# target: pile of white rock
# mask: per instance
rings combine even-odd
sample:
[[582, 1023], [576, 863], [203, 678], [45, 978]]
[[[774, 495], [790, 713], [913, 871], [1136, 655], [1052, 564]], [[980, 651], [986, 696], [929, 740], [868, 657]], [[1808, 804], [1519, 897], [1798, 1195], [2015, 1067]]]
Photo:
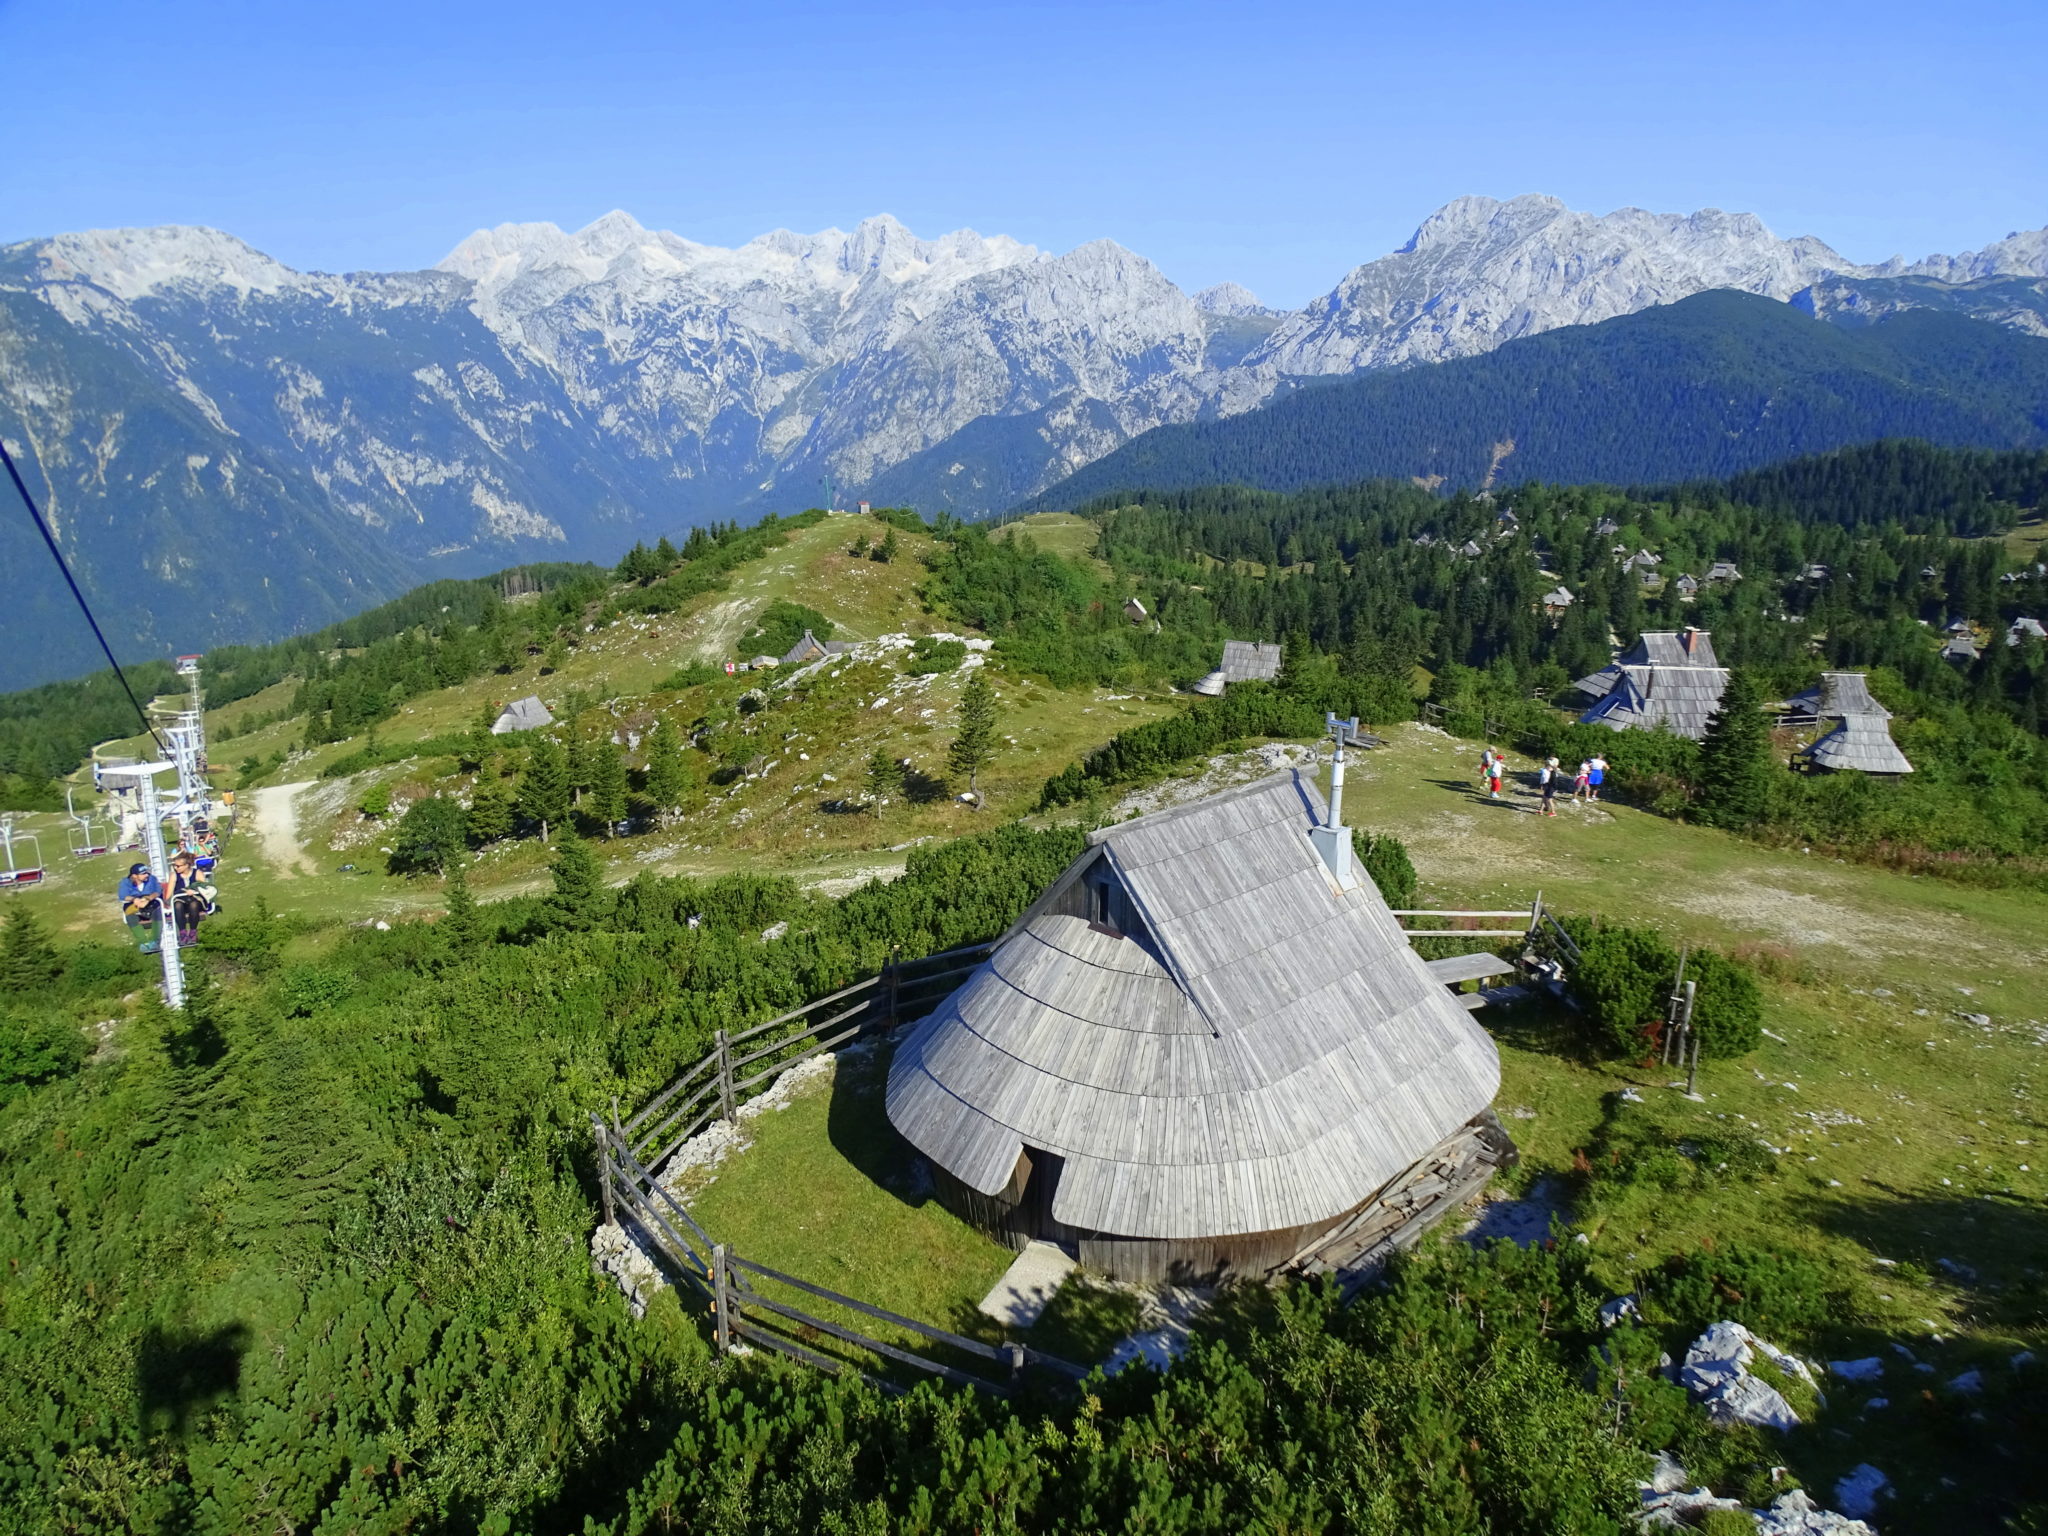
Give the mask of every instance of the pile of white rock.
[[1787, 1376], [1814, 1386], [1814, 1373], [1804, 1361], [1755, 1335], [1741, 1323], [1725, 1320], [1711, 1325], [1689, 1348], [1679, 1372], [1679, 1383], [1703, 1405], [1716, 1424], [1744, 1423], [1783, 1431], [1802, 1422], [1794, 1409], [1777, 1388], [1750, 1373], [1748, 1368], [1759, 1356]]

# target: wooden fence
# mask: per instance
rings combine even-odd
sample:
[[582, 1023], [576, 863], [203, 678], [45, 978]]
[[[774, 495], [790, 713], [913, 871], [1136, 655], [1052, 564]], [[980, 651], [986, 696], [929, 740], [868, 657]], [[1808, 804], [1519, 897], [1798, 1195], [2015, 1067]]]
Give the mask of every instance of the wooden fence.
[[[1522, 939], [1532, 945], [1546, 934], [1554, 938], [1565, 955], [1575, 963], [1580, 957], [1579, 948], [1545, 904], [1540, 890], [1527, 908], [1507, 909], [1390, 909], [1393, 916], [1402, 920], [1402, 932], [1409, 938], [1490, 940]], [[1416, 928], [1408, 926], [1407, 919], [1427, 919], [1442, 925], [1466, 921], [1503, 921], [1510, 918], [1522, 920], [1521, 927], [1489, 930], [1451, 926]]]
[[[625, 1121], [592, 1115], [598, 1178], [606, 1222], [639, 1227], [674, 1280], [710, 1305], [716, 1345], [723, 1353], [748, 1342], [830, 1372], [853, 1369], [887, 1392], [901, 1391], [901, 1383], [867, 1372], [857, 1360], [826, 1354], [830, 1341], [947, 1381], [1006, 1398], [1021, 1389], [1033, 1367], [1063, 1382], [1083, 1379], [1088, 1369], [1018, 1344], [996, 1345], [913, 1319], [746, 1259], [712, 1238], [657, 1176], [678, 1147], [718, 1120], [734, 1121], [739, 1105], [766, 1089], [778, 1075], [808, 1058], [927, 1015], [995, 946], [987, 942], [912, 961], [893, 960], [880, 974], [749, 1029], [716, 1032], [714, 1048]], [[884, 1324], [930, 1343], [929, 1352], [876, 1337], [847, 1318]], [[831, 1307], [842, 1310], [838, 1320], [820, 1314]]]

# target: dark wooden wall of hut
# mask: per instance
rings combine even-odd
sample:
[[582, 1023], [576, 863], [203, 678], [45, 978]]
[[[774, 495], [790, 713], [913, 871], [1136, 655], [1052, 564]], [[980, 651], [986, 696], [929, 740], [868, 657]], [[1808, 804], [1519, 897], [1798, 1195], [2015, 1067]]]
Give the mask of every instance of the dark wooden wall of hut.
[[1076, 1252], [1083, 1266], [1114, 1279], [1152, 1283], [1199, 1284], [1266, 1278], [1351, 1215], [1350, 1211], [1312, 1225], [1261, 1233], [1188, 1240], [1127, 1237], [1063, 1226], [1050, 1215], [1061, 1158], [1035, 1149], [1026, 1149], [1005, 1189], [992, 1196], [980, 1193], [934, 1164], [932, 1170], [939, 1201], [963, 1220], [1019, 1251], [1034, 1238], [1059, 1243]]

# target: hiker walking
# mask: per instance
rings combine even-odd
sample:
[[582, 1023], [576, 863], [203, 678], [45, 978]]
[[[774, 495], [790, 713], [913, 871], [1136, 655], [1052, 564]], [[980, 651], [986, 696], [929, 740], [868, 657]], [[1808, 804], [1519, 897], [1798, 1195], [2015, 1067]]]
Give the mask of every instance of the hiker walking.
[[1479, 775], [1480, 787], [1484, 789], [1494, 774], [1495, 754], [1492, 748], [1488, 745], [1483, 751], [1479, 766]]
[[1505, 757], [1496, 753], [1491, 756], [1487, 780], [1490, 799], [1500, 800]]
[[1597, 754], [1588, 761], [1588, 779], [1589, 799], [1597, 804], [1600, 797], [1600, 791], [1608, 765], [1604, 757]]
[[1556, 816], [1555, 803], [1558, 783], [1561, 776], [1558, 760], [1555, 756], [1548, 758], [1540, 770], [1539, 779], [1541, 790], [1541, 806], [1543, 816], [1552, 817]]
[[1589, 788], [1591, 769], [1589, 761], [1583, 760], [1578, 766], [1571, 798], [1576, 802], [1586, 795]]

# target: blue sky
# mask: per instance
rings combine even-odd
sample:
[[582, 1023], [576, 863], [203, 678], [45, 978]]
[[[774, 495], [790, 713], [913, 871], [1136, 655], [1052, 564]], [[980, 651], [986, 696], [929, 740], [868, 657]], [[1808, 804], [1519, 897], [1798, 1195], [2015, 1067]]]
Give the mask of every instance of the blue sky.
[[695, 239], [730, 245], [777, 226], [813, 230], [887, 210], [924, 235], [967, 225], [1059, 250], [1106, 235], [1152, 259], [1186, 288], [1234, 278], [1274, 303], [1299, 304], [1403, 241], [1427, 213], [1459, 193], [1551, 192], [1577, 207], [1755, 210], [1780, 234], [1814, 233], [1857, 261], [1969, 248], [2048, 221], [2048, 146], [2038, 72], [2048, 53], [2048, 3], [1995, 0], [1979, 5], [1358, 4], [810, 5], [356, 3], [239, 5], [0, 0], [0, 241], [89, 227], [189, 221], [227, 229], [294, 266], [332, 270], [428, 266], [473, 228], [520, 219], [578, 226], [615, 207]]

